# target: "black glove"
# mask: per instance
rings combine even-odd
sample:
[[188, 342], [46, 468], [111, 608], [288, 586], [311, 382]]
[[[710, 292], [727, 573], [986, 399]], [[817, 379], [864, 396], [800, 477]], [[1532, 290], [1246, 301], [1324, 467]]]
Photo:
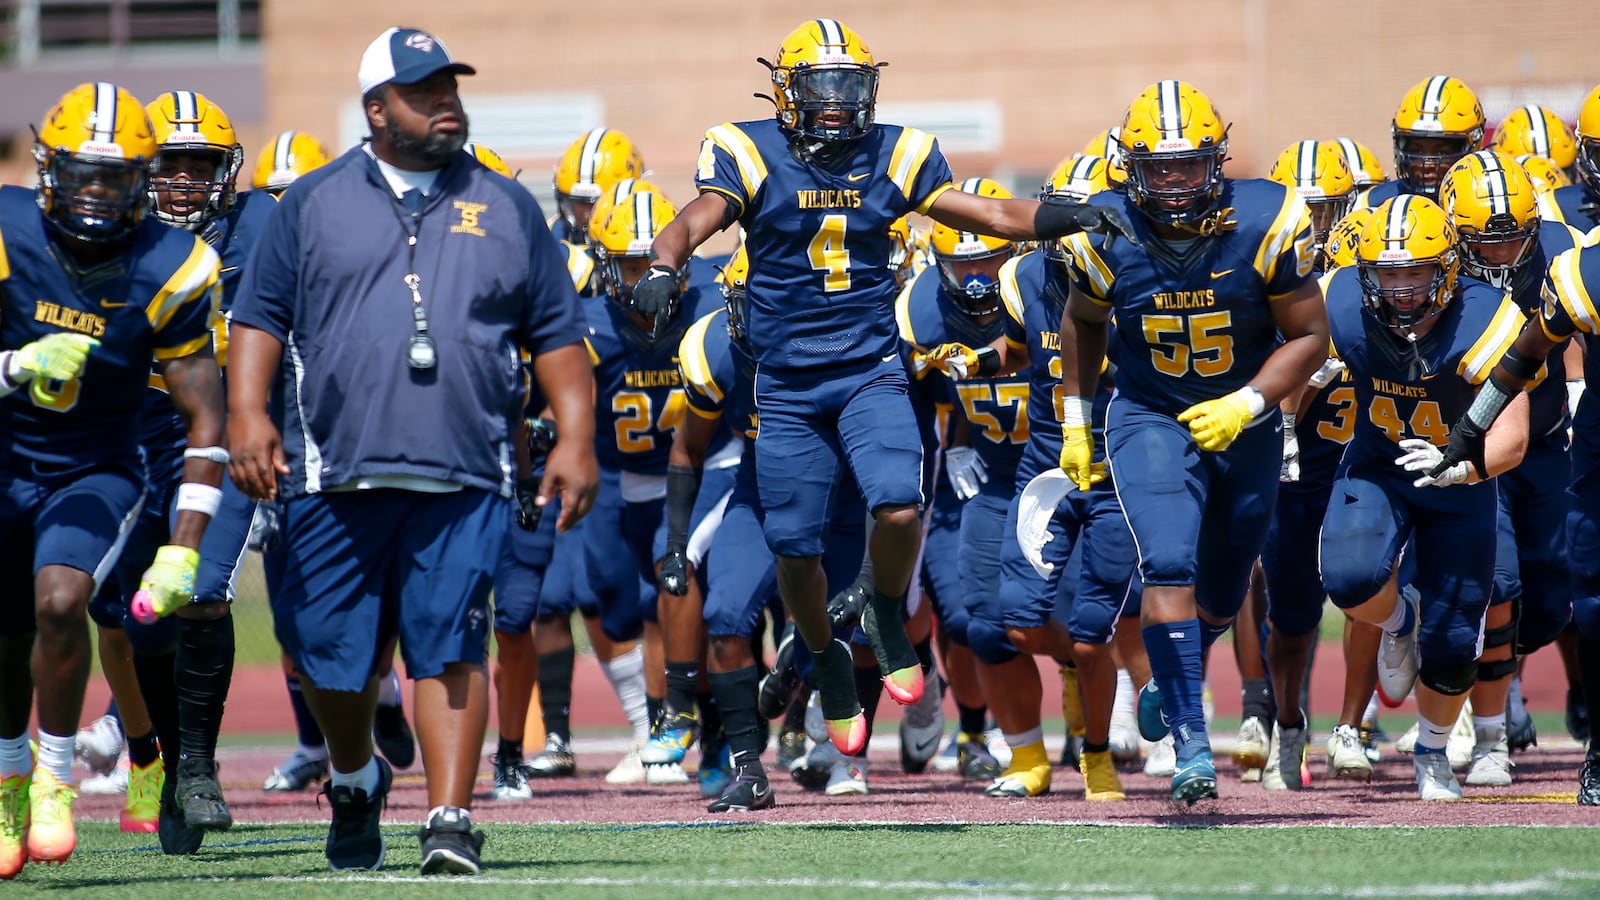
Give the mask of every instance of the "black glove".
[[1481, 480], [1488, 480], [1485, 452], [1487, 431], [1474, 424], [1469, 417], [1464, 415], [1450, 430], [1448, 442], [1441, 459], [1428, 473], [1429, 477], [1438, 477], [1455, 464], [1464, 460], [1470, 462]]
[[549, 452], [555, 446], [557, 439], [557, 431], [556, 422], [552, 419], [546, 418], [528, 419], [530, 450], [536, 454]]
[[828, 615], [833, 626], [837, 628], [852, 627], [858, 624], [865, 609], [872, 595], [873, 586], [870, 580], [859, 578], [852, 585], [830, 599], [828, 606]]
[[669, 549], [658, 565], [657, 582], [661, 589], [672, 596], [685, 596], [689, 585], [688, 560], [684, 551], [677, 549]]
[[652, 265], [648, 271], [633, 288], [632, 296], [634, 310], [641, 315], [653, 319], [668, 311], [673, 295], [678, 288], [679, 280], [678, 272], [664, 265]]
[[1041, 203], [1035, 218], [1035, 231], [1040, 239], [1052, 239], [1079, 232], [1105, 233], [1109, 240], [1119, 235], [1135, 245], [1139, 244], [1132, 224], [1120, 210], [1112, 207], [1094, 205], [1057, 198], [1047, 198]]
[[536, 503], [540, 483], [538, 479], [530, 478], [524, 479], [518, 478], [515, 485], [516, 515], [517, 524], [521, 529], [531, 532], [537, 530], [544, 509]]

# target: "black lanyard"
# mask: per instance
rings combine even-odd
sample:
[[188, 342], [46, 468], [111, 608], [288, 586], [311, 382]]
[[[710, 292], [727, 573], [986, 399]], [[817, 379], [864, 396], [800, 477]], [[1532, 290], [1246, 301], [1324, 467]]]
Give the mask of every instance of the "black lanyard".
[[391, 192], [391, 206], [406, 238], [407, 262], [408, 271], [403, 280], [411, 295], [414, 332], [408, 344], [407, 363], [414, 370], [429, 370], [435, 367], [437, 360], [436, 346], [429, 333], [429, 328], [420, 291], [421, 280], [415, 266], [415, 251], [422, 225], [422, 209], [407, 214], [402, 211], [399, 200], [393, 197]]

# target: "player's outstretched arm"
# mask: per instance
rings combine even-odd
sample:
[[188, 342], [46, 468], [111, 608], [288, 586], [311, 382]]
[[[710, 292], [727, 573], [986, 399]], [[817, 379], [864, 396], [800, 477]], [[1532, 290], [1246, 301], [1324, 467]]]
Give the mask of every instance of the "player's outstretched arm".
[[1033, 200], [993, 198], [954, 190], [946, 190], [937, 197], [928, 211], [930, 218], [957, 229], [1012, 240], [1025, 241], [1055, 238], [1083, 231], [1118, 235], [1138, 244], [1131, 224], [1119, 209], [1055, 199], [1041, 203]]
[[731, 208], [725, 196], [715, 191], [703, 191], [685, 206], [672, 221], [659, 232], [652, 244], [652, 254], [658, 264], [675, 272], [685, 264], [694, 251], [713, 235], [735, 221], [730, 216]]
[[1468, 410], [1451, 428], [1448, 443], [1440, 459], [1428, 473], [1429, 477], [1442, 477], [1457, 463], [1469, 461], [1480, 479], [1491, 477], [1486, 444], [1492, 427], [1501, 414], [1526, 388], [1557, 344], [1546, 332], [1541, 320], [1536, 319], [1528, 322], [1485, 381]]
[[229, 473], [236, 487], [247, 496], [258, 501], [272, 501], [277, 497], [277, 475], [289, 473], [280, 435], [268, 416], [268, 396], [272, 380], [281, 362], [283, 344], [269, 332], [236, 322], [230, 327], [228, 398], [228, 440], [231, 458]]

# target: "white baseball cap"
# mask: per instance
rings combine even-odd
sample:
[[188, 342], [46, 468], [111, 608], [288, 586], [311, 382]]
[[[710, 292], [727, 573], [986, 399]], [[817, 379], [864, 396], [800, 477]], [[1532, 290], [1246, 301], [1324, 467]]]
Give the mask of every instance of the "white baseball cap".
[[358, 79], [362, 96], [373, 88], [386, 83], [415, 84], [446, 68], [457, 74], [472, 75], [476, 72], [472, 66], [452, 60], [442, 43], [434, 36], [418, 29], [390, 27], [369, 44], [362, 56], [358, 71]]

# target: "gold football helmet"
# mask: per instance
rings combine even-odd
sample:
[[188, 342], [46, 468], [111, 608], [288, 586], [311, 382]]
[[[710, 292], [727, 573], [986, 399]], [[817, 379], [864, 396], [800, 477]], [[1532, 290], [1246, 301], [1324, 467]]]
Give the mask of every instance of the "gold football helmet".
[[1541, 105], [1527, 105], [1514, 110], [1501, 121], [1495, 132], [1494, 147], [1511, 157], [1532, 154], [1548, 158], [1563, 170], [1571, 169], [1577, 158], [1576, 140], [1571, 128], [1554, 113]]
[[49, 224], [70, 237], [93, 243], [118, 242], [136, 228], [147, 207], [150, 170], [159, 148], [143, 106], [129, 91], [107, 81], [79, 85], [66, 93], [46, 115], [44, 123], [35, 130], [34, 156], [39, 171], [38, 202]]
[[1600, 192], [1600, 85], [1590, 91], [1581, 105], [1575, 131], [1577, 143], [1576, 167], [1578, 175], [1591, 195]]
[[1477, 96], [1464, 82], [1451, 76], [1435, 75], [1417, 84], [1405, 94], [1393, 118], [1392, 127], [1397, 177], [1406, 191], [1436, 198], [1444, 172], [1460, 158], [1482, 147], [1486, 117]]
[[1529, 259], [1541, 227], [1537, 191], [1523, 167], [1507, 155], [1492, 149], [1469, 153], [1448, 170], [1440, 189], [1440, 202], [1459, 234], [1461, 265], [1468, 275], [1505, 290], [1511, 287], [1518, 272]]
[[808, 21], [790, 32], [781, 42], [775, 62], [757, 60], [770, 69], [777, 120], [783, 129], [812, 141], [831, 142], [854, 140], [866, 134], [873, 127], [879, 66], [858, 33], [834, 19], [822, 18]]
[[1172, 79], [1151, 85], [1138, 95], [1128, 108], [1119, 139], [1128, 173], [1127, 190], [1137, 209], [1154, 221], [1171, 225], [1196, 225], [1213, 211], [1223, 186], [1222, 164], [1227, 155], [1227, 127], [1211, 100], [1192, 85]]
[[[237, 195], [237, 178], [243, 164], [244, 153], [226, 112], [199, 92], [182, 90], [165, 93], [146, 107], [159, 148], [150, 188], [150, 201], [153, 213], [165, 223], [196, 232], [211, 220], [227, 214]], [[195, 170], [194, 157], [208, 157], [214, 165], [207, 179], [205, 169]]]
[[309, 134], [290, 130], [279, 133], [259, 156], [253, 172], [252, 187], [278, 196], [299, 177], [326, 164], [331, 158], [321, 143]]
[[[643, 178], [622, 178], [610, 186], [593, 205], [590, 222], [603, 220], [617, 204], [639, 191], [648, 191], [665, 198], [666, 194], [651, 182]], [[590, 234], [591, 245], [593, 239]]]
[[1442, 312], [1454, 296], [1459, 267], [1456, 247], [1458, 236], [1450, 216], [1435, 202], [1420, 195], [1404, 194], [1381, 203], [1361, 230], [1356, 256], [1365, 305], [1382, 324], [1405, 334]]
[[717, 280], [723, 295], [727, 312], [727, 327], [730, 338], [737, 343], [744, 344], [746, 333], [747, 290], [750, 266], [748, 253], [742, 242], [725, 265], [721, 267]]
[[463, 151], [474, 158], [487, 168], [505, 177], [514, 179], [515, 175], [499, 154], [491, 148], [483, 144], [469, 141], [463, 145]]
[[1351, 173], [1353, 180], [1358, 191], [1386, 181], [1388, 177], [1375, 153], [1364, 144], [1351, 138], [1341, 137], [1332, 142], [1340, 150]]
[[1126, 179], [1126, 170], [1122, 147], [1120, 143], [1121, 125], [1108, 128], [1096, 135], [1078, 155], [1083, 156], [1099, 156], [1107, 161], [1107, 179], [1113, 185], [1121, 185]]
[[612, 184], [624, 178], [638, 178], [644, 174], [644, 164], [641, 155], [630, 138], [619, 130], [597, 127], [574, 141], [561, 156], [554, 173], [554, 187], [558, 214], [567, 226], [569, 240], [580, 243], [590, 224], [593, 205]]
[[1516, 157], [1516, 161], [1522, 166], [1532, 181], [1537, 193], [1542, 196], [1562, 187], [1569, 186], [1572, 182], [1566, 173], [1548, 158], [1532, 154], [1524, 154]]
[[[595, 254], [602, 287], [613, 302], [630, 312], [633, 308], [633, 288], [650, 267], [653, 242], [664, 227], [674, 219], [678, 211], [665, 196], [651, 191], [637, 191], [611, 209], [604, 219], [592, 219], [590, 223], [590, 242]], [[662, 321], [670, 320], [679, 307], [676, 293]], [[679, 273], [680, 290], [687, 273], [686, 268]]]
[[1356, 187], [1343, 153], [1335, 143], [1305, 140], [1290, 146], [1279, 155], [1268, 176], [1270, 180], [1289, 187], [1307, 203], [1311, 213], [1316, 251], [1321, 254], [1333, 225], [1350, 210], [1356, 197]]
[[1351, 210], [1330, 229], [1325, 249], [1325, 270], [1330, 271], [1336, 268], [1350, 267], [1357, 264], [1357, 247], [1363, 227], [1372, 216], [1373, 210], [1369, 208]]
[[1093, 194], [1111, 187], [1112, 183], [1110, 176], [1111, 166], [1108, 160], [1100, 156], [1085, 154], [1076, 154], [1060, 162], [1041, 188], [1039, 199], [1054, 196], [1082, 202]]
[[[942, 285], [962, 311], [973, 317], [985, 316], [999, 311], [1001, 302], [998, 276], [1000, 265], [1016, 253], [1016, 246], [1007, 239], [963, 231], [936, 221], [930, 238]], [[958, 187], [962, 192], [1008, 200], [1013, 195], [997, 182], [988, 178], [968, 178]]]
[[889, 231], [891, 245], [889, 257], [889, 267], [895, 278], [897, 287], [902, 287], [916, 275], [930, 264], [931, 251], [927, 232], [913, 227], [905, 215], [891, 223]]

